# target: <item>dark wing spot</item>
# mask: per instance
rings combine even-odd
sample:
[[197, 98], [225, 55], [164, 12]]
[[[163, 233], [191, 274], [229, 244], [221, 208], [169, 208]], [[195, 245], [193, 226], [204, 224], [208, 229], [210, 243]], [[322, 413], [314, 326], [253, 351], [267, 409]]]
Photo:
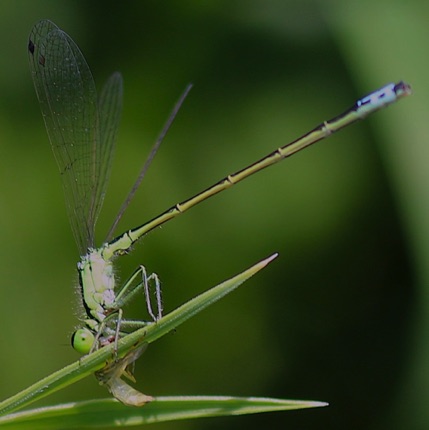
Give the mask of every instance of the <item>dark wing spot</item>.
[[28, 49], [31, 54], [34, 54], [35, 46], [31, 39], [30, 39], [28, 43]]

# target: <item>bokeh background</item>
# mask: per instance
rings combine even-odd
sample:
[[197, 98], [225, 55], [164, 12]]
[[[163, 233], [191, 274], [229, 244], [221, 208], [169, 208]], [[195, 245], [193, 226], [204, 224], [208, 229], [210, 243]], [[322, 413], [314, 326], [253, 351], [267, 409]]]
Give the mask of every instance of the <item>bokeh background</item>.
[[[266, 396], [327, 401], [332, 405], [324, 409], [157, 424], [158, 429], [273, 428], [328, 429], [426, 429], [429, 423], [429, 272], [427, 263], [429, 254], [429, 104], [428, 3], [423, 1], [269, 0], [200, 2], [192, 1], [3, 1], [0, 5], [0, 283], [1, 317], [0, 392], [3, 399], [78, 358], [69, 345], [69, 336], [78, 323], [75, 263], [79, 258], [66, 215], [59, 175], [48, 142], [27, 64], [27, 36], [37, 20], [48, 17], [72, 36], [85, 54], [98, 86], [116, 69], [123, 73], [125, 84], [124, 109], [111, 183], [97, 229], [100, 244], [176, 99], [189, 81], [195, 85], [117, 232], [139, 224], [348, 108], [356, 99], [386, 83], [403, 79], [413, 84], [414, 95], [225, 192], [148, 235], [132, 254], [118, 260], [118, 275], [124, 278], [141, 263], [161, 276], [166, 312], [276, 251], [281, 256], [245, 286], [150, 347], [137, 364], [138, 388], [151, 395], [211, 394]], [[91, 377], [42, 401], [38, 405], [107, 396], [106, 390]], [[143, 317], [143, 300], [136, 300], [128, 314]]]

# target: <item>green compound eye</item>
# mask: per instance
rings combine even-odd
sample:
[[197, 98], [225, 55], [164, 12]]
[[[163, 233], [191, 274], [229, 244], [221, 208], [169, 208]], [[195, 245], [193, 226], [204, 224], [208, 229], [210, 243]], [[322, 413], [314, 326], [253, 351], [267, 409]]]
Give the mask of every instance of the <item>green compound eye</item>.
[[72, 347], [78, 352], [82, 354], [88, 354], [92, 347], [95, 340], [95, 336], [89, 329], [85, 328], [81, 328], [76, 331], [72, 336], [71, 341]]

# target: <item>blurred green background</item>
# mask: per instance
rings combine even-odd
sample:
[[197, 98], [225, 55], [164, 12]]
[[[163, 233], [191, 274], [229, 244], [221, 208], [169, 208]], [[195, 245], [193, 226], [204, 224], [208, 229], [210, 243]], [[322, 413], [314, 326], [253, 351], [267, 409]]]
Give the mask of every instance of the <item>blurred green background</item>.
[[[1, 317], [0, 392], [3, 399], [78, 358], [69, 345], [69, 337], [78, 323], [75, 262], [79, 259], [66, 215], [59, 175], [48, 142], [27, 64], [27, 38], [33, 24], [48, 17], [69, 34], [83, 50], [99, 87], [112, 71], [121, 70], [125, 82], [124, 109], [111, 183], [97, 230], [99, 245], [176, 99], [189, 81], [195, 85], [117, 232], [139, 224], [348, 108], [356, 99], [386, 83], [403, 79], [412, 84], [415, 95], [221, 194], [150, 234], [130, 255], [118, 260], [118, 275], [124, 279], [140, 263], [161, 276], [166, 312], [277, 250], [281, 256], [245, 286], [149, 348], [137, 366], [138, 389], [153, 395], [210, 394], [266, 396], [327, 401], [332, 405], [325, 409], [162, 424], [158, 429], [272, 428], [333, 429], [426, 429], [429, 423], [429, 287], [428, 168], [429, 150], [428, 3], [420, 1], [333, 0], [180, 2], [42, 1], [1, 1], [0, 28], [0, 229]], [[108, 395], [91, 377], [37, 404], [51, 404]], [[127, 312], [141, 317], [143, 299]]]

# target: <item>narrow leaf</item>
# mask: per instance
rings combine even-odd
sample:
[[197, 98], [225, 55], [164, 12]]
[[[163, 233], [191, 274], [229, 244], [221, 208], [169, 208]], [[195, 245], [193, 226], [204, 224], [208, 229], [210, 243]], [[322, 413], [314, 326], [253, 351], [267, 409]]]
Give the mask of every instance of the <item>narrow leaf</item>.
[[35, 430], [40, 429], [47, 430], [60, 428], [64, 430], [73, 429], [126, 427], [159, 422], [206, 417], [239, 415], [310, 408], [327, 406], [327, 403], [313, 401], [287, 400], [270, 398], [215, 396], [188, 396], [184, 397], [158, 397], [152, 402], [141, 408], [128, 407], [113, 399], [103, 399], [72, 403], [26, 411], [0, 418], [1, 429], [14, 430]]

